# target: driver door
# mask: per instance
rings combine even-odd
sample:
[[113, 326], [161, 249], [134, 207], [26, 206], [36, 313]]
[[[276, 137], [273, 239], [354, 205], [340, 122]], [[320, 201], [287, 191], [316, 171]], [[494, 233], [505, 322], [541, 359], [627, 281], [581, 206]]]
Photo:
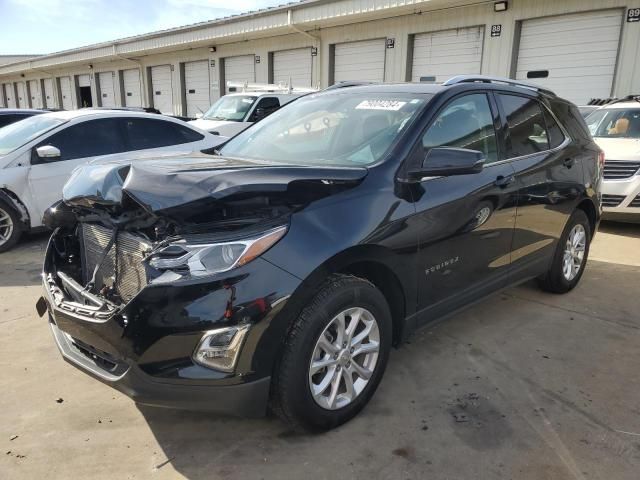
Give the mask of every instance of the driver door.
[[481, 151], [486, 158], [483, 170], [479, 173], [423, 178], [415, 193], [416, 214], [419, 225], [420, 245], [418, 255], [418, 309], [423, 313], [418, 319], [423, 322], [451, 311], [505, 285], [510, 268], [510, 257], [514, 232], [517, 195], [514, 179], [514, 169], [509, 162], [502, 161], [499, 137], [496, 132], [500, 130], [500, 117], [491, 97], [485, 92], [459, 95], [445, 104], [425, 132], [416, 150], [416, 158], [421, 162], [432, 147], [455, 147]]
[[[31, 154], [31, 164], [29, 172], [29, 186], [40, 218], [51, 205], [62, 198], [62, 189], [74, 169], [98, 156], [122, 152], [126, 150], [121, 128], [117, 119], [97, 119], [74, 124], [53, 134], [33, 147]], [[37, 153], [37, 148], [46, 145], [50, 145], [60, 149], [60, 157], [48, 158], [40, 158]]]

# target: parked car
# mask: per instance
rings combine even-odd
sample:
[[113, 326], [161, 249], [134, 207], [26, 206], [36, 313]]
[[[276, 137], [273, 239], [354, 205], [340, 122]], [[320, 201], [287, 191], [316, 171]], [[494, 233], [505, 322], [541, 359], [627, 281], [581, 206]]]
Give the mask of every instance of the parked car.
[[293, 100], [312, 91], [311, 89], [299, 89], [293, 90], [275, 85], [243, 85], [242, 87], [230, 86], [238, 92], [225, 95], [218, 100], [199, 118], [190, 122], [192, 125], [217, 135], [232, 137], [245, 129], [252, 124], [266, 117]]
[[0, 128], [30, 117], [41, 114], [45, 113], [47, 112], [43, 110], [31, 109], [20, 109], [0, 108]]
[[113, 163], [79, 168], [64, 188], [64, 201], [47, 213], [47, 224], [56, 229], [47, 249], [43, 271], [44, 295], [37, 303], [38, 314], [47, 315], [57, 345], [67, 361], [143, 404], [205, 410], [259, 416], [269, 407], [295, 428], [313, 431], [330, 429], [354, 417], [372, 397], [383, 375], [392, 345], [400, 345], [415, 329], [509, 286], [537, 277], [544, 290], [561, 294], [574, 288], [581, 279], [600, 216], [600, 152], [575, 106], [543, 89], [505, 79], [462, 75], [440, 85], [400, 84], [341, 88], [310, 95], [293, 102], [226, 142], [215, 156], [175, 160]]
[[604, 152], [605, 159], [604, 170], [604, 179], [602, 190], [603, 218], [611, 220], [627, 222], [640, 222], [640, 96], [633, 95], [606, 105], [590, 115], [586, 121], [596, 142]]
[[34, 116], [0, 129], [0, 252], [8, 250], [16, 243], [23, 232], [41, 227], [43, 214], [53, 203], [61, 199], [63, 186], [74, 168], [100, 156], [135, 151], [141, 156], [149, 152], [170, 151], [174, 153], [192, 152], [210, 148], [219, 144], [222, 139], [195, 128], [181, 121], [152, 114], [121, 111], [82, 109], [83, 110], [53, 112]]

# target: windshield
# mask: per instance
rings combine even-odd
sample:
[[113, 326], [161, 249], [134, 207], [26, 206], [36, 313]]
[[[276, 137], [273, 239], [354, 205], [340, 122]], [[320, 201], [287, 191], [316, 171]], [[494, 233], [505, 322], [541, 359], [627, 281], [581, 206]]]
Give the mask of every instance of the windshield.
[[213, 120], [242, 121], [251, 107], [258, 98], [254, 96], [236, 95], [229, 96], [224, 96], [214, 103], [207, 112], [203, 115], [202, 119]]
[[618, 138], [627, 138], [640, 139], [640, 107], [633, 109], [610, 109], [596, 110], [586, 118], [586, 122], [591, 134], [595, 137]]
[[54, 118], [43, 115], [36, 115], [14, 123], [4, 127], [0, 128], [0, 155], [4, 155], [9, 153], [24, 145], [30, 141], [40, 136], [46, 132], [62, 124], [66, 121], [58, 118]]
[[289, 104], [230, 140], [221, 150], [221, 155], [261, 160], [278, 163], [301, 165], [328, 165], [355, 166], [372, 164], [381, 159], [410, 122], [432, 96], [422, 94], [343, 93], [327, 95], [309, 95]]

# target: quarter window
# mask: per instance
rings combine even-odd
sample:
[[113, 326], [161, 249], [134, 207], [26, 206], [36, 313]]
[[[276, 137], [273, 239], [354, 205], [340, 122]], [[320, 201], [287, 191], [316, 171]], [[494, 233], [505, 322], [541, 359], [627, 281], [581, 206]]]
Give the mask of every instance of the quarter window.
[[117, 119], [99, 119], [84, 122], [71, 126], [51, 136], [36, 147], [51, 145], [57, 147], [61, 153], [60, 160], [67, 160], [119, 153], [126, 151]]
[[510, 134], [510, 146], [507, 157], [510, 158], [532, 154], [547, 150], [549, 149], [549, 144], [542, 109], [537, 101], [529, 98], [514, 95], [498, 94], [498, 98], [501, 103], [506, 116]]
[[135, 150], [150, 149], [193, 142], [203, 140], [204, 136], [187, 127], [167, 121], [144, 118], [127, 118], [123, 120], [125, 124], [125, 129], [129, 138], [130, 150]]
[[551, 148], [555, 148], [564, 142], [564, 135], [558, 124], [550, 113], [545, 109], [543, 109], [545, 121], [547, 129], [549, 143]]
[[491, 163], [498, 160], [497, 142], [489, 103], [486, 94], [471, 94], [457, 98], [447, 105], [431, 125], [423, 137], [422, 142], [425, 152], [429, 149], [436, 147], [454, 147], [480, 151], [485, 155], [486, 163]]

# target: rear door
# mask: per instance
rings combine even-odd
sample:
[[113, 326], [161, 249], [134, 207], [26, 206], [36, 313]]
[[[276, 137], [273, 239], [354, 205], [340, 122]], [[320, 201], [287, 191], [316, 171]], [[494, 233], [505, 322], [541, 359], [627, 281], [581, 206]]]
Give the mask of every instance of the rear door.
[[513, 183], [514, 170], [510, 162], [503, 160], [500, 150], [498, 112], [489, 94], [479, 91], [457, 96], [442, 107], [427, 129], [415, 154], [415, 161], [421, 161], [431, 148], [447, 146], [482, 151], [487, 159], [481, 173], [443, 177], [429, 177], [422, 180], [414, 195], [418, 221], [421, 226], [418, 260], [419, 288], [418, 308], [424, 312], [422, 319], [428, 321], [505, 285], [508, 277], [516, 209], [516, 190]]
[[[96, 119], [74, 124], [52, 134], [32, 148], [31, 163], [29, 174], [29, 186], [41, 217], [45, 210], [61, 198], [62, 190], [72, 171], [78, 166], [98, 156], [124, 152], [125, 145], [121, 127], [117, 119]], [[35, 152], [36, 148], [45, 145], [51, 145], [60, 149], [61, 155], [59, 159], [40, 159]]]
[[192, 152], [202, 147], [199, 142], [205, 138], [202, 134], [184, 125], [174, 122], [158, 119], [135, 117], [119, 119], [126, 137], [126, 151], [130, 151], [153, 150], [157, 149], [167, 152]]
[[506, 156], [510, 159], [516, 173], [516, 187], [518, 191], [518, 209], [512, 256], [513, 273], [518, 277], [532, 276], [545, 272], [552, 257], [559, 237], [580, 193], [584, 189], [581, 166], [577, 160], [579, 155], [551, 113], [535, 97], [509, 93], [496, 93], [496, 97], [501, 113], [507, 124], [506, 142]]

